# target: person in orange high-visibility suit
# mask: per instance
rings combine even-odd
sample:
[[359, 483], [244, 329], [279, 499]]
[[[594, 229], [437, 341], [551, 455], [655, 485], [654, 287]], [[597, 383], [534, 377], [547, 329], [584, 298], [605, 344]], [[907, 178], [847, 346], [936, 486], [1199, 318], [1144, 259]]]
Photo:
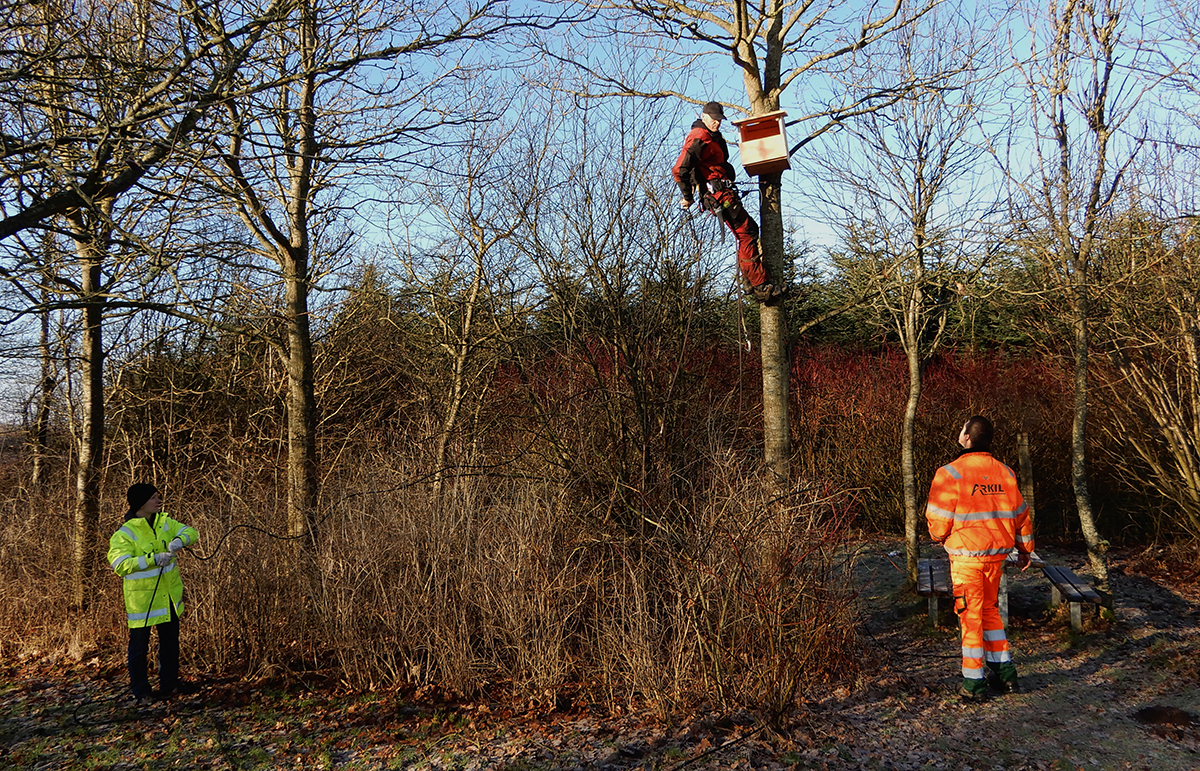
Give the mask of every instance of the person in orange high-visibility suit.
[[969, 701], [986, 699], [989, 680], [995, 689], [1008, 693], [1019, 692], [1017, 670], [1012, 660], [998, 605], [999, 584], [1007, 555], [1016, 547], [1020, 569], [1027, 570], [1034, 547], [1031, 519], [1012, 470], [989, 454], [994, 430], [988, 418], [974, 415], [963, 426], [958, 439], [963, 451], [955, 461], [938, 469], [932, 483], [926, 513], [929, 532], [934, 541], [944, 544], [949, 560], [956, 612], [960, 619], [962, 642], [962, 697]]

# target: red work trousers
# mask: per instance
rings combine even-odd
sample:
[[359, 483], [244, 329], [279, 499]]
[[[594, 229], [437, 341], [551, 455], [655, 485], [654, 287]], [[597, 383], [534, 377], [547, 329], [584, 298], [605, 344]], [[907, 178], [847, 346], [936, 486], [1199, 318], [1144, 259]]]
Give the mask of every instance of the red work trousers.
[[723, 189], [713, 190], [709, 195], [710, 201], [705, 202], [708, 207], [727, 224], [737, 242], [737, 254], [739, 269], [752, 288], [768, 282], [767, 272], [762, 264], [758, 243], [759, 233], [759, 226], [744, 208], [736, 191], [728, 186]]
[[950, 571], [955, 603], [955, 610], [959, 617], [962, 637], [962, 674], [964, 679], [981, 681], [985, 676], [985, 661], [995, 667], [1012, 661], [998, 605], [998, 590], [1004, 567], [1003, 561], [988, 562], [950, 559]]

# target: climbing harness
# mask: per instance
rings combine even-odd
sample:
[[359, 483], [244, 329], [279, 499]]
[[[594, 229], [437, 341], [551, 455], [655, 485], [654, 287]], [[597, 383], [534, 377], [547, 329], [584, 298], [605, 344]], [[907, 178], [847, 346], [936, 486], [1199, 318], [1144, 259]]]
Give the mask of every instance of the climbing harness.
[[741, 194], [735, 184], [727, 180], [719, 179], [710, 181], [704, 183], [705, 192], [701, 195], [700, 200], [702, 207], [709, 212], [721, 222], [722, 226], [720, 230], [721, 242], [725, 243], [726, 230], [724, 226], [728, 225], [731, 203], [722, 203], [714, 194], [725, 191], [732, 191], [735, 197], [734, 202], [741, 203]]

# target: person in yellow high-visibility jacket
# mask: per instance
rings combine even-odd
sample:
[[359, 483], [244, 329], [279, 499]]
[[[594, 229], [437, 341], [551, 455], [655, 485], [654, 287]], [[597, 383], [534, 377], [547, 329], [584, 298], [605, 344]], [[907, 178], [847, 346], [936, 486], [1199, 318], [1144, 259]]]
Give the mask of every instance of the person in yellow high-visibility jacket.
[[122, 578], [127, 621], [130, 631], [127, 660], [131, 689], [136, 704], [148, 703], [153, 698], [148, 679], [147, 659], [151, 629], [158, 628], [159, 695], [164, 699], [175, 692], [191, 692], [195, 688], [179, 678], [179, 620], [184, 611], [182, 580], [179, 573], [176, 555], [179, 550], [196, 542], [199, 535], [194, 528], [179, 523], [163, 512], [161, 495], [152, 484], [140, 483], [131, 486], [127, 493], [128, 511], [124, 523], [110, 538], [108, 561], [115, 573]]
[[973, 416], [963, 426], [957, 439], [964, 450], [955, 461], [938, 469], [932, 482], [926, 513], [929, 531], [933, 540], [943, 544], [950, 559], [951, 581], [962, 634], [962, 684], [960, 692], [965, 700], [985, 700], [989, 681], [999, 691], [1011, 693], [1019, 691], [1017, 672], [1012, 660], [998, 605], [998, 592], [1005, 559], [1016, 546], [1020, 569], [1027, 570], [1034, 545], [1031, 520], [1012, 469], [992, 457], [990, 451], [994, 429], [987, 417]]

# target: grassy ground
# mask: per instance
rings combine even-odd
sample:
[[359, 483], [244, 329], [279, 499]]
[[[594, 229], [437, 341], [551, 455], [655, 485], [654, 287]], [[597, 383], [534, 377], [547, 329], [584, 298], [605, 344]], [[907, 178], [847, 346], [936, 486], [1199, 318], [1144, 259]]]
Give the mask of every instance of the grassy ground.
[[[1047, 611], [1048, 586], [1034, 570], [1012, 579], [1010, 635], [1026, 692], [975, 706], [960, 705], [952, 692], [958, 680], [957, 635], [951, 625], [931, 629], [924, 619], [925, 602], [904, 591], [897, 543], [877, 540], [861, 544], [855, 580], [861, 591], [864, 668], [861, 680], [810, 692], [788, 725], [773, 733], [749, 714], [696, 713], [669, 725], [592, 705], [540, 707], [442, 701], [434, 693], [385, 690], [362, 693], [320, 687], [208, 679], [201, 694], [137, 709], [126, 699], [122, 650], [93, 651], [79, 661], [48, 654], [0, 664], [0, 769], [264, 769], [268, 768], [641, 769], [751, 768], [764, 769], [1145, 769], [1155, 771], [1200, 770], [1198, 728], [1180, 724], [1174, 708], [1199, 713], [1200, 597], [1194, 580], [1161, 572], [1152, 560], [1113, 557], [1119, 613], [1114, 621], [1086, 616], [1083, 635], [1070, 634], [1065, 616]], [[1048, 561], [1086, 572], [1078, 555], [1042, 551]], [[1143, 724], [1137, 714], [1160, 720]]]

